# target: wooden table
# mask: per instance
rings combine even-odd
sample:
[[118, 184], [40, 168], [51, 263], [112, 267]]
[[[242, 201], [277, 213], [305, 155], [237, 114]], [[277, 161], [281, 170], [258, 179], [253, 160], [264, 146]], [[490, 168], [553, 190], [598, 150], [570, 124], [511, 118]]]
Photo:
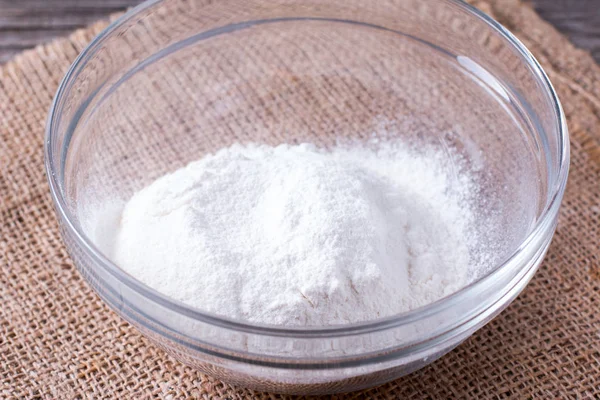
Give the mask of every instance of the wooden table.
[[[141, 2], [141, 0], [0, 0], [0, 64], [9, 59], [16, 53], [58, 36], [65, 35], [76, 28], [84, 26], [111, 13], [122, 10]], [[554, 25], [580, 47], [590, 50], [596, 59], [600, 63], [600, 0], [530, 0], [540, 15]]]

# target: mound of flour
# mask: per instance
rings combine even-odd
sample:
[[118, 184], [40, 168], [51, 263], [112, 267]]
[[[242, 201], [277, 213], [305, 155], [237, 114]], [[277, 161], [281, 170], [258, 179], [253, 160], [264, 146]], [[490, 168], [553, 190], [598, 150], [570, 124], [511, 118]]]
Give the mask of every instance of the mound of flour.
[[327, 151], [305, 144], [296, 146], [234, 145], [160, 178], [134, 195], [124, 207], [111, 251], [113, 260], [133, 276], [166, 295], [202, 310], [249, 322], [293, 326], [347, 324], [393, 315], [430, 303], [463, 287], [469, 280], [472, 216], [470, 207], [474, 185], [466, 174], [453, 175], [443, 156], [435, 151], [416, 152], [397, 143], [382, 143], [376, 150], [358, 147], [338, 147]]

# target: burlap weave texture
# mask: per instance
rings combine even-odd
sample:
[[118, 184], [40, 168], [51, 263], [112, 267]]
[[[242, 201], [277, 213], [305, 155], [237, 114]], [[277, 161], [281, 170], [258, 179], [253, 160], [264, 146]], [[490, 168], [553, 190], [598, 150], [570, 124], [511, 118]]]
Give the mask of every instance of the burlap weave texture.
[[[281, 398], [229, 386], [186, 367], [156, 348], [106, 307], [83, 281], [68, 256], [60, 239], [43, 168], [43, 129], [50, 102], [60, 80], [75, 57], [106, 24], [102, 23], [26, 53], [0, 68], [0, 396], [4, 398], [101, 398], [108, 397], [129, 398], [160, 397]], [[588, 54], [575, 48], [527, 6], [512, 0], [476, 1], [477, 6], [492, 15], [519, 37], [541, 62], [558, 91], [567, 116], [572, 140], [572, 161], [570, 178], [556, 236], [544, 263], [529, 286], [507, 310], [451, 353], [420, 371], [380, 387], [337, 397], [348, 398], [424, 398], [481, 397], [595, 398], [600, 395], [600, 318], [597, 312], [600, 290], [599, 233], [600, 206], [600, 69]]]

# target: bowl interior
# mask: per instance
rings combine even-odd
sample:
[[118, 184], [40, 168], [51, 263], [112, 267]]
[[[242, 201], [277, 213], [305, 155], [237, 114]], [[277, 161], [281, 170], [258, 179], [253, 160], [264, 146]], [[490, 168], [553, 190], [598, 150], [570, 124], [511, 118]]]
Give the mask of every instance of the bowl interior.
[[341, 141], [404, 140], [416, 147], [433, 146], [445, 153], [457, 177], [466, 164], [481, 187], [476, 206], [480, 223], [477, 229], [484, 245], [494, 250], [486, 261], [488, 272], [507, 258], [522, 244], [541, 214], [555, 185], [559, 147], [557, 128], [547, 121], [557, 120], [551, 98], [542, 90], [539, 77], [505, 38], [463, 8], [447, 3], [437, 11], [416, 1], [397, 2], [392, 14], [384, 4], [369, 8], [353, 1], [334, 6], [287, 3], [277, 8], [262, 7], [262, 2], [223, 1], [217, 6], [198, 9], [169, 9], [170, 1], [160, 5], [165, 16], [150, 7], [98, 43], [70, 85], [72, 96], [63, 106], [60, 169], [63, 193], [74, 222], [100, 250], [110, 256], [112, 231], [118, 223], [120, 208], [129, 197], [158, 177], [235, 142], [272, 144], [309, 142], [326, 147]]

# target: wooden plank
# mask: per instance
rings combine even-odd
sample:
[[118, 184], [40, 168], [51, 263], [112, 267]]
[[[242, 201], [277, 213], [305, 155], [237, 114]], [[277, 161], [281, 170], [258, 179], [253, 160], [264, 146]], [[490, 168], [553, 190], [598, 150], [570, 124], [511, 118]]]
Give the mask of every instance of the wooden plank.
[[139, 3], [142, 1], [128, 0], [0, 0], [0, 9], [14, 8], [29, 9], [27, 8], [41, 9], [43, 8], [48, 9], [67, 8], [72, 7], [77, 8], [82, 10], [92, 8], [127, 8], [133, 3]]
[[582, 48], [589, 50], [598, 62], [600, 62], [600, 0], [533, 0], [532, 4], [541, 17], [553, 24], [558, 30], [567, 35], [574, 44]]
[[78, 28], [83, 27], [95, 21], [106, 17], [112, 13], [125, 10], [129, 7], [139, 4], [142, 0], [0, 0], [0, 63], [5, 62], [19, 52], [59, 36], [63, 36]]
[[26, 48], [33, 47], [37, 44], [45, 40], [50, 37], [66, 35], [73, 30], [72, 29], [66, 28], [59, 28], [55, 29], [51, 28], [47, 29], [42, 28], [38, 28], [33, 30], [8, 30], [0, 31], [0, 48]]

